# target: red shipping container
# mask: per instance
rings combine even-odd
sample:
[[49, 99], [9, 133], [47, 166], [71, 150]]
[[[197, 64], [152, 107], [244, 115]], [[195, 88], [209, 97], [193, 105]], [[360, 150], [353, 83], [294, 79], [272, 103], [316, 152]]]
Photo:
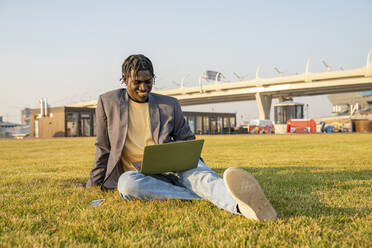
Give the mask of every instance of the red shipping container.
[[287, 133], [316, 133], [316, 124], [314, 120], [310, 119], [311, 120], [305, 119], [289, 119], [287, 122]]

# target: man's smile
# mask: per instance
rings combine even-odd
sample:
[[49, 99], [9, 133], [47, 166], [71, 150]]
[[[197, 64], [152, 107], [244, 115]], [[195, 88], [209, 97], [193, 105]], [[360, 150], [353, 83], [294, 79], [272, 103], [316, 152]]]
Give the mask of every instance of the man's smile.
[[148, 92], [137, 92], [138, 95], [142, 97], [146, 97], [148, 94]]

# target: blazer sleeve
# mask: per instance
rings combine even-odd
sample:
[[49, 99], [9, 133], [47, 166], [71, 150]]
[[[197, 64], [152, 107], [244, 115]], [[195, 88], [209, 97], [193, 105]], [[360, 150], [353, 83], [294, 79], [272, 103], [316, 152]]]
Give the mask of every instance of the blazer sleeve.
[[185, 119], [179, 103], [178, 100], [176, 100], [174, 112], [174, 119], [175, 121], [173, 134], [173, 138], [175, 141], [182, 140], [194, 140], [195, 136], [191, 130]]
[[108, 160], [111, 148], [110, 146], [110, 142], [108, 134], [107, 125], [107, 118], [101, 96], [100, 96], [97, 103], [96, 114], [96, 139], [95, 143], [96, 149], [95, 158], [92, 169], [90, 173], [90, 176], [86, 185], [87, 187], [99, 185], [103, 183], [107, 167]]

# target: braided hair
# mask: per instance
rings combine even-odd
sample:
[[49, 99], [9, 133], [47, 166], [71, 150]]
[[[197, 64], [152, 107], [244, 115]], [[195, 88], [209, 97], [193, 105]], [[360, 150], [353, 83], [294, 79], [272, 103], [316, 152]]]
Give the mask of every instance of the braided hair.
[[138, 71], [142, 70], [146, 70], [150, 71], [151, 74], [154, 79], [155, 77], [153, 70], [153, 66], [152, 63], [149, 58], [141, 54], [134, 54], [136, 55], [131, 55], [127, 58], [126, 59], [122, 65], [122, 75], [121, 80], [124, 84], [124, 80], [130, 77], [131, 73], [131, 71], [134, 71], [134, 75], [137, 75]]

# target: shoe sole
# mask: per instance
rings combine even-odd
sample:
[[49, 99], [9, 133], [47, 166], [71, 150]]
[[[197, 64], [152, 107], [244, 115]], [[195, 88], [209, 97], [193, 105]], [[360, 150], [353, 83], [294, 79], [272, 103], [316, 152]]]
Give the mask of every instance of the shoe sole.
[[240, 212], [248, 219], [261, 220], [269, 220], [276, 219], [277, 215], [275, 210], [265, 196], [259, 184], [253, 176], [246, 171], [240, 168], [232, 167], [227, 169], [224, 173], [223, 178], [228, 190], [237, 202], [239, 207]]

